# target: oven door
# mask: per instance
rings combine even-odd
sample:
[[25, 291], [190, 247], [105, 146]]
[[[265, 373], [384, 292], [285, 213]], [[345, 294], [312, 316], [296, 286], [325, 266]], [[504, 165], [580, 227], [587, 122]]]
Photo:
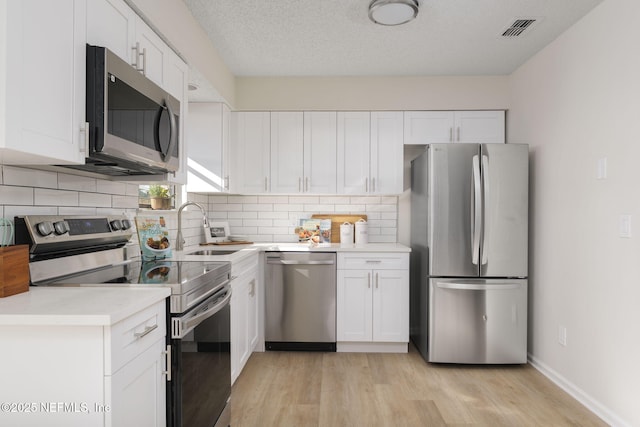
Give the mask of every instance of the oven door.
[[172, 380], [169, 387], [167, 404], [169, 425], [176, 427], [210, 427], [216, 425], [228, 425], [229, 419], [223, 420], [229, 413], [228, 403], [231, 392], [230, 339], [230, 306], [231, 288], [227, 286], [185, 314], [172, 316], [171, 320], [172, 368]]

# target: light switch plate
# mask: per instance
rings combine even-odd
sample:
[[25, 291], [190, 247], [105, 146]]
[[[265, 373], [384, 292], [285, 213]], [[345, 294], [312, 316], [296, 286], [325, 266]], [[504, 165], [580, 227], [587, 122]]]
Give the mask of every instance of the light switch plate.
[[599, 158], [597, 164], [597, 179], [599, 180], [603, 180], [607, 178], [607, 159], [608, 158], [604, 157], [603, 158]]
[[625, 214], [621, 214], [619, 218], [619, 237], [624, 238], [630, 238], [631, 236], [631, 215]]

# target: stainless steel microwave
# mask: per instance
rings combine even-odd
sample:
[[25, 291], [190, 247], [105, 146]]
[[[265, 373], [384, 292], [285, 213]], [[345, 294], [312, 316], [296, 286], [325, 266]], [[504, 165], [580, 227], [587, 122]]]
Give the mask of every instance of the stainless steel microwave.
[[180, 101], [143, 75], [129, 64], [104, 47], [87, 45], [86, 66], [86, 119], [88, 123], [88, 138], [87, 157], [84, 165], [65, 165], [72, 168], [103, 175], [116, 176], [155, 175], [177, 171], [179, 167], [180, 144], [179, 133]]

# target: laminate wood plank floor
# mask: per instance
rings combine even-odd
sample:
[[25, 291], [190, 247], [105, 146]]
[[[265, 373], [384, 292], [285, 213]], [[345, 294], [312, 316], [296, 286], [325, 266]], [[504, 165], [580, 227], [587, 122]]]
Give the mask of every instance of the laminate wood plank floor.
[[231, 401], [232, 427], [307, 426], [364, 426], [607, 426], [604, 422], [529, 365], [507, 366], [478, 366], [427, 364], [413, 347], [408, 354], [332, 353], [273, 352], [254, 353], [233, 387]]

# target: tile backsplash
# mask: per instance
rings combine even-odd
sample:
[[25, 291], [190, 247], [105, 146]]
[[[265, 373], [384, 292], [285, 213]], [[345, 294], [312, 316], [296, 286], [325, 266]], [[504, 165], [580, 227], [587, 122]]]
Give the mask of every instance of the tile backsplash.
[[[246, 196], [188, 193], [187, 198], [204, 206], [211, 221], [228, 221], [231, 234], [243, 235], [255, 242], [294, 242], [298, 240], [294, 230], [300, 219], [309, 217], [313, 214], [367, 214], [369, 242], [396, 242], [398, 234], [398, 196], [312, 196], [258, 195]], [[0, 167], [0, 217], [11, 218], [21, 215], [107, 215], [124, 214], [132, 219], [137, 215], [165, 216], [171, 239], [175, 241], [177, 230], [177, 211], [138, 211], [138, 184], [97, 179], [62, 173], [4, 165]], [[196, 207], [190, 206], [182, 212], [182, 227], [186, 246], [199, 244], [204, 241], [201, 212]], [[137, 238], [133, 237], [131, 245], [137, 244]]]
[[200, 194], [188, 193], [188, 199], [206, 205], [210, 221], [227, 221], [230, 226], [230, 234], [247, 236], [253, 242], [297, 242], [297, 236], [294, 231], [301, 218], [308, 218], [313, 214], [366, 214], [368, 218], [368, 226], [369, 242], [376, 243], [397, 242], [398, 228], [398, 196], [313, 196], [259, 195], [245, 196]]

